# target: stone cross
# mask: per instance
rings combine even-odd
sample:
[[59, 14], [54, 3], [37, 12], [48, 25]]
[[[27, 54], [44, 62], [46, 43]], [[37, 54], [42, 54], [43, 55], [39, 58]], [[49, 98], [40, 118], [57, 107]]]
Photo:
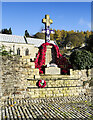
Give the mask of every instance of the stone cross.
[[45, 29], [42, 29], [42, 33], [45, 33], [45, 42], [49, 42], [50, 40], [50, 35], [51, 33], [54, 34], [54, 30], [50, 30], [50, 24], [54, 23], [53, 22], [50, 18], [49, 15], [45, 15], [45, 18], [42, 19], [42, 23], [46, 24], [45, 25]]

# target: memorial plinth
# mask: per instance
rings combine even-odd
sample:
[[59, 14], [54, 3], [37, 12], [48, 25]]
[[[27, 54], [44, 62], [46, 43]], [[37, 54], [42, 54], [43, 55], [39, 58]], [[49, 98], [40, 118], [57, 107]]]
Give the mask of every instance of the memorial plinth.
[[61, 74], [61, 69], [57, 67], [48, 67], [50, 68], [45, 68], [45, 74], [47, 75], [52, 74], [50, 75]]
[[45, 65], [55, 63], [56, 65], [56, 54], [54, 49], [53, 46], [46, 46], [46, 50], [47, 48], [46, 52], [46, 56]]
[[46, 65], [50, 63], [52, 59], [52, 53], [51, 52], [52, 46], [46, 46], [47, 51], [46, 52], [46, 58], [45, 63]]

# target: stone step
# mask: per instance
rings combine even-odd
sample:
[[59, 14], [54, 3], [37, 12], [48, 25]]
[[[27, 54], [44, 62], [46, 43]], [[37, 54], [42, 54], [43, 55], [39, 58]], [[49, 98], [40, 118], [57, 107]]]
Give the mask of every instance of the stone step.
[[[71, 79], [75, 80], [75, 78], [70, 76], [71, 75], [40, 75], [40, 78], [43, 79], [70, 79], [71, 81]], [[77, 77], [76, 80], [78, 79]]]

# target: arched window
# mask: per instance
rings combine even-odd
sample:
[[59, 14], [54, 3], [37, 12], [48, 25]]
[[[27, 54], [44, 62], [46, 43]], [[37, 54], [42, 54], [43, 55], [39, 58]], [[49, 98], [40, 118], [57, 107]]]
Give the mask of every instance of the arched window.
[[17, 51], [17, 55], [20, 55], [20, 48], [18, 48]]
[[27, 48], [25, 52], [26, 57], [28, 54], [29, 56], [29, 49]]

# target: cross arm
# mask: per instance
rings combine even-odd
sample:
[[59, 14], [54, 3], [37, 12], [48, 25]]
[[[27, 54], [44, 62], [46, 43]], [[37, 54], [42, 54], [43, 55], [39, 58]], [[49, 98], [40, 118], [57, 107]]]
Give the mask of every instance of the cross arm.
[[54, 21], [50, 19], [50, 24], [54, 23], [52, 22]]
[[46, 23], [46, 19], [44, 17], [42, 20], [43, 23]]

